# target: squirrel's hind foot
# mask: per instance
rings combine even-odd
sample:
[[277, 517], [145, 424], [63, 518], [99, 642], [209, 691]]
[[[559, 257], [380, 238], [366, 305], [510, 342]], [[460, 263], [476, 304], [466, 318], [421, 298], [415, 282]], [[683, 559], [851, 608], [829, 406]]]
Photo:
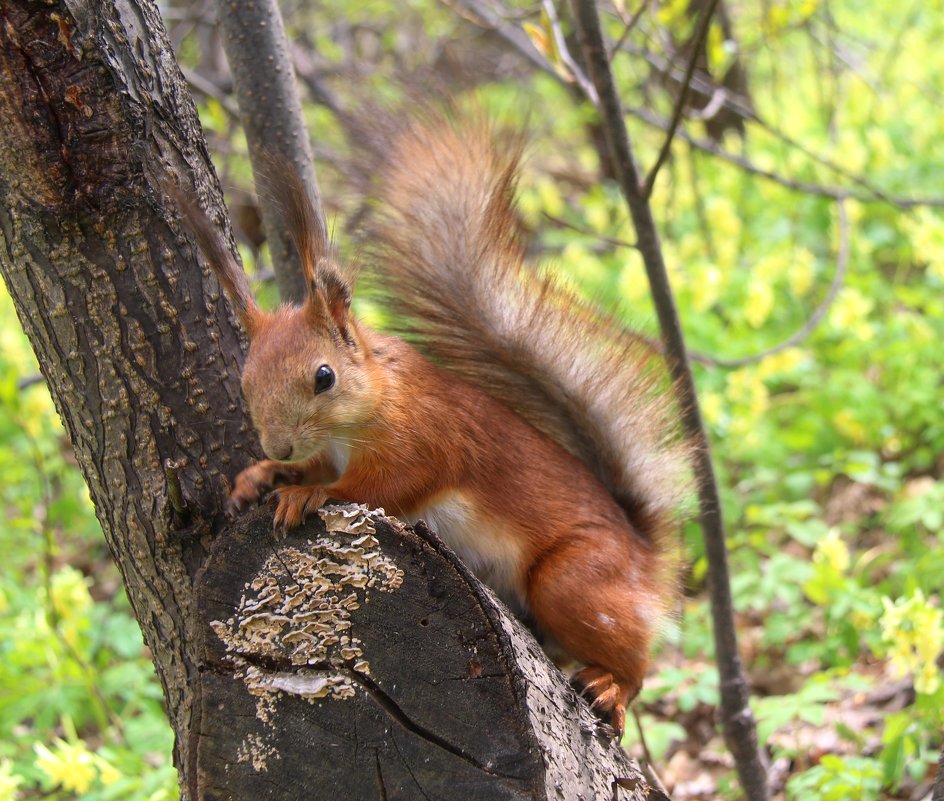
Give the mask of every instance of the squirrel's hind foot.
[[571, 679], [571, 683], [581, 695], [588, 699], [592, 711], [605, 722], [610, 724], [616, 731], [618, 736], [622, 735], [625, 724], [626, 708], [629, 698], [629, 692], [620, 685], [611, 673], [597, 667], [586, 667], [574, 674]]

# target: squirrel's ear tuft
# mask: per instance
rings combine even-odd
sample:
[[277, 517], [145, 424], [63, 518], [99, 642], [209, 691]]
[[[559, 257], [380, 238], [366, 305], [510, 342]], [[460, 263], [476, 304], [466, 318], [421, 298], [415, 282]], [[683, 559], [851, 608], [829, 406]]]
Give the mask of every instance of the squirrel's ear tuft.
[[351, 320], [350, 309], [352, 297], [352, 287], [336, 266], [322, 257], [315, 265], [311, 281], [309, 282], [310, 292], [308, 305], [313, 314], [334, 327], [342, 340], [350, 344], [354, 341], [351, 335]]
[[277, 153], [264, 153], [260, 159], [261, 169], [257, 181], [257, 186], [260, 193], [281, 210], [290, 235], [295, 245], [307, 286], [313, 291], [319, 262], [327, 256], [330, 250], [326, 224], [319, 206], [312, 197], [291, 161]]
[[253, 300], [247, 277], [233, 255], [218, 226], [210, 220], [205, 211], [196, 205], [185, 195], [180, 187], [167, 182], [165, 187], [185, 219], [199, 247], [230, 301], [237, 316], [250, 338], [257, 325], [261, 313]]

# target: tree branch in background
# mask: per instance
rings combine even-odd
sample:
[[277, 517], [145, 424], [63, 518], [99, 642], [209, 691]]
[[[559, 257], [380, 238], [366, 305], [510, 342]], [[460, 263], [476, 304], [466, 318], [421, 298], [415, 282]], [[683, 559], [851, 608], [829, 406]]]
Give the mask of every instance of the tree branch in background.
[[[729, 151], [710, 140], [693, 135], [682, 128], [674, 135], [697, 149], [718, 157], [752, 174], [799, 193], [828, 198], [854, 200], [865, 203], [883, 202], [903, 210], [921, 207], [944, 208], [944, 197], [907, 197], [892, 195], [873, 185], [863, 176], [850, 173], [827, 159], [811, 152], [755, 115], [754, 120], [779, 139], [800, 150], [811, 159], [862, 187], [864, 191], [856, 192], [842, 186], [833, 186], [794, 179], [756, 165], [749, 159]], [[525, 58], [559, 83], [569, 89], [573, 86], [533, 45], [525, 33], [478, 0], [442, 0], [445, 4], [473, 23], [487, 30], [493, 31]], [[626, 108], [624, 112], [664, 132], [669, 130], [670, 121], [646, 109], [638, 108]], [[725, 108], [738, 108], [738, 96], [729, 94], [725, 98]], [[698, 76], [692, 76], [697, 88]], [[746, 108], [741, 107], [744, 114], [748, 114]]]
[[692, 37], [690, 46], [691, 52], [675, 105], [665, 140], [658, 154], [657, 158], [646, 179], [642, 191], [643, 197], [647, 199], [651, 196], [658, 173], [668, 156], [688, 98], [692, 79], [698, 61], [698, 57], [706, 40], [712, 16], [720, 0], [710, 0], [700, 18], [698, 26]]
[[743, 791], [750, 801], [766, 801], [768, 793], [766, 772], [758, 747], [755, 723], [749, 704], [749, 692], [738, 651], [728, 571], [724, 528], [716, 480], [676, 308], [667, 275], [656, 226], [648, 200], [642, 193], [622, 110], [608, 60], [594, 0], [571, 0], [578, 36], [590, 74], [600, 99], [600, 110], [610, 150], [637, 235], [638, 246], [643, 257], [673, 378], [678, 391], [684, 429], [696, 446], [695, 469], [698, 480], [700, 516], [709, 567], [709, 583], [716, 654], [720, 678], [720, 709], [725, 740], [733, 755]]
[[649, 4], [649, 0], [642, 0], [638, 9], [624, 24], [624, 28], [619, 38], [616, 42], [610, 49], [608, 57], [611, 60], [622, 47], [629, 35], [635, 28]]
[[[255, 0], [251, 3], [234, 0], [218, 0], [216, 7], [224, 47], [230, 66], [257, 187], [264, 181], [266, 174], [264, 159], [274, 157], [292, 163], [322, 218], [320, 197], [307, 130], [305, 126], [283, 23], [276, 0]], [[284, 301], [299, 301], [305, 296], [305, 286], [297, 254], [288, 233], [290, 227], [283, 217], [283, 211], [262, 192], [257, 192], [280, 296]]]

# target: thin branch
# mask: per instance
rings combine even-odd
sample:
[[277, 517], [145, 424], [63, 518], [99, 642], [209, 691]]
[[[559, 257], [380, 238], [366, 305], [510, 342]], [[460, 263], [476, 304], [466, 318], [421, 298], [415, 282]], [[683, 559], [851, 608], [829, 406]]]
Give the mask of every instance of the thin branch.
[[840, 241], [836, 261], [836, 269], [826, 296], [802, 326], [790, 336], [775, 345], [760, 352], [747, 356], [729, 359], [713, 357], [708, 355], [689, 351], [689, 356], [694, 360], [707, 365], [725, 368], [738, 368], [755, 363], [798, 344], [807, 338], [822, 320], [834, 301], [843, 285], [848, 263], [850, 249], [849, 222], [844, 203], [841, 198], [837, 203], [837, 207]]
[[635, 28], [649, 4], [649, 0], [642, 0], [639, 7], [629, 20], [625, 22], [624, 28], [619, 38], [608, 53], [608, 59], [612, 60], [615, 55], [623, 46], [629, 35]]
[[[686, 83], [695, 91], [704, 96], [711, 98], [710, 104], [718, 104], [722, 108], [762, 128], [773, 137], [801, 152], [812, 161], [821, 165], [838, 175], [872, 193], [878, 198], [886, 202], [895, 203], [894, 198], [889, 198], [884, 191], [870, 182], [866, 177], [853, 172], [826, 157], [811, 150], [804, 144], [763, 118], [756, 112], [746, 98], [719, 86], [695, 73]], [[683, 75], [661, 56], [643, 48], [627, 47], [626, 52], [642, 58], [661, 75], [680, 83], [684, 81]], [[706, 118], [710, 116], [707, 107], [699, 114], [695, 113], [690, 115], [694, 118]]]
[[[676, 132], [676, 137], [685, 141], [693, 147], [713, 155], [738, 167], [751, 174], [764, 178], [793, 191], [814, 196], [831, 198], [835, 200], [845, 199], [866, 203], [882, 202], [904, 210], [921, 207], [929, 207], [940, 208], [944, 207], [944, 197], [932, 197], [910, 198], [890, 195], [881, 190], [870, 189], [866, 192], [856, 192], [842, 186], [831, 186], [788, 178], [776, 172], [759, 167], [747, 158], [735, 154], [708, 140], [694, 136], [682, 129]], [[669, 122], [662, 117], [644, 109], [628, 108], [626, 113], [663, 131], [668, 131]]]
[[183, 73], [190, 87], [206, 97], [216, 100], [224, 110], [234, 119], [239, 120], [239, 108], [230, 95], [226, 94], [221, 88], [194, 70], [182, 68]]
[[939, 760], [937, 776], [932, 790], [931, 801], [944, 801], [944, 749], [943, 747]]
[[692, 79], [698, 60], [698, 56], [706, 40], [712, 16], [720, 0], [710, 0], [702, 14], [697, 28], [690, 42], [691, 53], [681, 85], [665, 139], [654, 164], [645, 181], [642, 191], [644, 197], [648, 199], [651, 195], [658, 173], [669, 154], [672, 142], [681, 120], [685, 105], [688, 98]]
[[638, 250], [638, 246], [634, 243], [626, 240], [602, 234], [585, 227], [580, 226], [543, 211], [542, 216], [550, 222], [559, 227], [570, 229], [578, 233], [592, 237], [615, 247], [628, 248]]
[[607, 56], [594, 0], [571, 0], [577, 31], [591, 78], [600, 97], [600, 111], [608, 144], [622, 191], [630, 212], [643, 258], [667, 353], [669, 368], [678, 393], [684, 431], [696, 447], [694, 468], [698, 482], [700, 518], [709, 566], [709, 584], [716, 651], [720, 678], [721, 716], [726, 741], [733, 755], [743, 791], [750, 801], [764, 801], [768, 798], [767, 777], [758, 747], [755, 723], [748, 701], [749, 692], [737, 646], [723, 522], [718, 489], [677, 311], [668, 278], [656, 226], [648, 200], [643, 196], [621, 105]]
[[598, 97], [594, 87], [570, 53], [566, 42], [554, 4], [551, 0], [542, 0], [542, 6], [550, 22], [555, 41], [555, 45], [562, 61], [568, 69], [583, 93], [594, 105], [598, 105]]
[[508, 23], [500, 16], [478, 0], [441, 0], [442, 3], [473, 24], [495, 33], [535, 66], [554, 77], [558, 82], [565, 86], [570, 85], [565, 79], [536, 48], [530, 38], [516, 25]]
[[650, 752], [636, 704], [630, 705], [630, 711], [634, 720], [640, 744], [643, 750], [644, 758], [639, 764], [640, 769], [650, 785], [656, 789], [668, 798], [668, 793], [664, 784], [655, 769], [653, 764], [653, 760]]
[[[245, 131], [257, 187], [266, 179], [266, 164], [279, 159], [292, 164], [322, 220], [321, 203], [308, 135], [305, 124], [281, 14], [276, 0], [255, 0], [251, 4], [240, 0], [217, 0], [216, 7], [222, 41], [232, 72], [235, 91]], [[280, 294], [284, 301], [301, 301], [306, 295], [305, 283], [284, 211], [271, 201], [265, 192], [260, 192], [260, 207]]]

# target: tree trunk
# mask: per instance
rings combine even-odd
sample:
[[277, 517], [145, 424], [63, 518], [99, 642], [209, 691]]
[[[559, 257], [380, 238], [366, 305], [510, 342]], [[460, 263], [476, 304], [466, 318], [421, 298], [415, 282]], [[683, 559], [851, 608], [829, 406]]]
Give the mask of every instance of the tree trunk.
[[0, 6], [0, 268], [59, 410], [164, 689], [184, 799], [403, 798], [641, 798], [647, 789], [632, 765], [542, 655], [534, 641], [432, 535], [356, 511], [324, 513], [283, 542], [271, 538], [271, 513], [263, 508], [228, 527], [219, 511], [229, 477], [248, 464], [258, 447], [240, 398], [238, 375], [245, 348], [216, 280], [197, 267], [196, 250], [166, 190], [170, 181], [195, 194], [224, 226], [221, 201], [193, 104], [169, 48], [155, 8], [149, 1], [5, 0]]
[[[242, 407], [237, 372], [245, 350], [217, 283], [196, 266], [193, 242], [184, 235], [162, 182], [177, 177], [188, 190], [191, 184], [223, 223], [222, 202], [191, 97], [175, 64], [155, 8], [150, 2], [76, 3], [4, 0], [0, 14], [0, 268], [71, 441], [97, 513], [163, 685], [169, 717], [176, 734], [174, 761], [186, 774], [198, 661], [192, 578], [202, 561], [225, 489], [225, 477], [249, 463], [249, 428]], [[176, 463], [183, 493], [195, 514], [192, 537], [173, 535], [164, 477], [166, 459]]]

